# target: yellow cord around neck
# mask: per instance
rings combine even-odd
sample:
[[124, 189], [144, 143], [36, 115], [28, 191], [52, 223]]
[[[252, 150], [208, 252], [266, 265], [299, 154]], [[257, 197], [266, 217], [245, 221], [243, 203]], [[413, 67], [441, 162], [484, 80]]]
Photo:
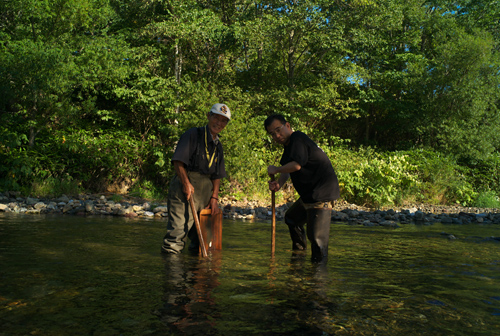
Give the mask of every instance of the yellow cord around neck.
[[[207, 160], [210, 159], [209, 162], [209, 169], [210, 169], [213, 163], [215, 155], [217, 150], [217, 146], [215, 146], [214, 150], [211, 157], [210, 157], [208, 149], [208, 134], [209, 132], [207, 128], [205, 128], [206, 137], [205, 138], [205, 147], [207, 158]], [[215, 162], [217, 162], [217, 158], [215, 158]]]

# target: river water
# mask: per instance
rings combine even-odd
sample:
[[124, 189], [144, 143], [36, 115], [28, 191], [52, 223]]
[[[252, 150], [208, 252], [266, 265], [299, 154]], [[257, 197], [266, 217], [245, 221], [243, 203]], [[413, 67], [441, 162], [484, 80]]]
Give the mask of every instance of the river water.
[[175, 256], [163, 256], [160, 252], [161, 240], [165, 232], [166, 220], [8, 214], [2, 213], [0, 217], [0, 335], [411, 335], [500, 335], [500, 242], [490, 237], [500, 237], [500, 225], [402, 225], [398, 228], [351, 226], [345, 223], [332, 223], [328, 264], [319, 265], [309, 262], [310, 251], [304, 256], [293, 256], [286, 226], [278, 221], [275, 259], [270, 258], [271, 223], [225, 220], [223, 224], [223, 249], [205, 259], [185, 253]]

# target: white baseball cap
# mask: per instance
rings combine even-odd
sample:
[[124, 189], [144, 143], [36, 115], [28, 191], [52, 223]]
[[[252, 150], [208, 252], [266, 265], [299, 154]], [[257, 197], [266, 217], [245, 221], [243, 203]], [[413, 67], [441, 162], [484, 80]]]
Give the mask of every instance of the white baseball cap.
[[215, 114], [221, 115], [231, 120], [231, 114], [230, 110], [227, 105], [220, 103], [218, 103], [213, 105], [210, 111], [211, 112]]

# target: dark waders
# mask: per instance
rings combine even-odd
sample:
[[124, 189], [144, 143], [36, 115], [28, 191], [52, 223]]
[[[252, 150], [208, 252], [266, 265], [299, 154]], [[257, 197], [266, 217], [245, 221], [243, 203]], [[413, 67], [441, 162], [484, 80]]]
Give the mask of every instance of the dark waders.
[[[319, 261], [327, 259], [328, 255], [328, 248], [331, 217], [331, 208], [329, 202], [322, 202], [311, 204], [304, 204], [300, 198], [288, 209], [285, 215], [285, 223], [288, 225], [292, 242], [292, 250], [296, 251], [305, 250], [307, 246], [307, 238], [310, 241], [312, 254], [311, 259], [314, 261]], [[306, 230], [303, 229], [305, 224], [307, 224]]]
[[[185, 245], [186, 235], [192, 241], [188, 249], [194, 253], [198, 253], [199, 245], [198, 235], [194, 225], [194, 220], [191, 209], [182, 188], [182, 184], [176, 175], [170, 182], [168, 201], [168, 214], [167, 233], [163, 240], [162, 251], [169, 253], [180, 253]], [[189, 179], [195, 190], [194, 197], [195, 208], [198, 214], [209, 203], [212, 192], [213, 185], [208, 175], [204, 175], [196, 172], [188, 172]]]

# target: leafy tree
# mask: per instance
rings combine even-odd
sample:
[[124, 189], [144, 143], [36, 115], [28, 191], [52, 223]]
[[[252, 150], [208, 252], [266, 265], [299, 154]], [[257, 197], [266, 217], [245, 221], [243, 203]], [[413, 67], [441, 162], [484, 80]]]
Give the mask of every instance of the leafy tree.
[[68, 98], [71, 87], [71, 75], [74, 70], [67, 54], [60, 48], [49, 47], [42, 43], [29, 40], [9, 42], [8, 47], [4, 47], [1, 56], [1, 61], [4, 65], [2, 76], [3, 80], [3, 86], [7, 88], [4, 98], [4, 104], [10, 106], [10, 112], [5, 114], [12, 114], [10, 120], [17, 123], [17, 127], [28, 134], [30, 147], [34, 145], [36, 136], [45, 127], [51, 128], [60, 123], [63, 111], [73, 109], [69, 103]]
[[[233, 111], [233, 119], [223, 134], [230, 178], [225, 186], [232, 192], [257, 194], [266, 175], [264, 167], [277, 155], [263, 128], [262, 122], [270, 113], [282, 113], [299, 129], [309, 134], [334, 158], [338, 147], [350, 142], [353, 146], [373, 145], [385, 150], [428, 148], [450, 155], [462, 156], [461, 163], [473, 171], [487, 169], [472, 162], [485, 162], [499, 147], [499, 10], [495, 2], [465, 0], [401, 1], [359, 0], [337, 1], [315, 0], [295, 1], [225, 0], [149, 1], [127, 0], [11, 0], [0, 2], [0, 170], [4, 178], [0, 183], [11, 188], [27, 185], [34, 179], [69, 176], [91, 189], [118, 182], [147, 179], [162, 186], [172, 173], [169, 161], [179, 134], [188, 128], [205, 123], [207, 110], [216, 102], [226, 102]], [[369, 166], [366, 181], [380, 181], [369, 187], [372, 203], [381, 190], [387, 201], [404, 197], [386, 186], [384, 160], [374, 160], [376, 167]], [[456, 189], [468, 196], [459, 201], [468, 202], [474, 194], [465, 182], [464, 187]], [[367, 200], [364, 184], [355, 197]], [[345, 152], [342, 157], [347, 168], [353, 160]], [[347, 170], [343, 176], [354, 176]]]
[[288, 116], [295, 125], [305, 131], [315, 130], [321, 138], [327, 130], [331, 131], [333, 125], [337, 120], [353, 113], [351, 105], [354, 101], [346, 97], [341, 97], [338, 91], [339, 84], [348, 76], [343, 67], [342, 57], [345, 46], [341, 38], [342, 26], [334, 22], [335, 12], [327, 2], [315, 1], [295, 2], [266, 1], [268, 2], [250, 2], [240, 14], [241, 19], [234, 24], [235, 36], [242, 46], [243, 52], [238, 55], [237, 64], [237, 83], [245, 90], [256, 92], [253, 109], [257, 114], [282, 113]]
[[496, 47], [496, 51], [500, 51], [500, 7], [497, 2], [493, 1], [485, 0], [480, 1], [476, 0], [464, 0], [462, 1], [457, 1], [457, 9], [456, 7], [458, 21], [463, 25], [464, 29], [473, 30], [476, 28], [481, 28], [491, 33], [495, 41]]
[[498, 101], [498, 59], [494, 53], [495, 43], [488, 33], [469, 26], [467, 32], [459, 25], [457, 4], [444, 2], [422, 4], [416, 0], [403, 3], [389, 1], [379, 2], [373, 1], [356, 6], [339, 6], [340, 11], [347, 8], [351, 14], [346, 14], [346, 36], [352, 49], [346, 58], [355, 66], [351, 80], [356, 90], [343, 91], [359, 100], [360, 116], [358, 120], [348, 118], [346, 129], [351, 130], [354, 124], [355, 139], [362, 143], [376, 144], [393, 149], [423, 145], [430, 145], [450, 153], [463, 153], [474, 156], [488, 154], [498, 146], [497, 137], [484, 137], [477, 141], [485, 127], [495, 133], [497, 128], [496, 113]]
[[3, 41], [1, 58], [3, 66], [0, 70], [2, 74], [1, 85], [6, 93], [0, 100], [5, 109], [4, 117], [16, 124], [21, 131], [29, 133], [29, 144], [33, 147], [37, 135], [45, 128], [49, 129], [61, 124], [64, 118], [70, 119], [78, 108], [72, 104], [71, 96], [78, 71], [71, 56], [73, 46], [78, 45], [81, 38], [94, 33], [93, 27], [104, 25], [106, 15], [110, 13], [105, 0], [86, 1], [77, 0], [43, 1], [27, 1], [17, 1], [2, 2], [2, 15], [4, 20], [0, 30]]
[[423, 50], [428, 62], [426, 78], [414, 100], [422, 102], [422, 109], [418, 123], [422, 138], [422, 142], [449, 153], [479, 158], [491, 153], [498, 148], [498, 108], [500, 64], [498, 54], [494, 52], [496, 42], [488, 32], [471, 27], [467, 31], [460, 25], [456, 18], [457, 13], [453, 7], [434, 7], [429, 15], [429, 19], [422, 38]]

